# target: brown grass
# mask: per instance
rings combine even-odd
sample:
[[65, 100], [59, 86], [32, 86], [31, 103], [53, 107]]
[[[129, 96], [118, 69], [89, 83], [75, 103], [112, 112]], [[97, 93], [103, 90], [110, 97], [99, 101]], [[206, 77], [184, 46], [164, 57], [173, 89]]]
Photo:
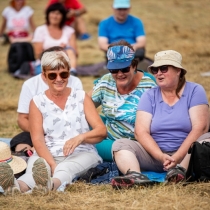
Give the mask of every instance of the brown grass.
[[[171, 49], [179, 51], [183, 57], [183, 65], [188, 71], [186, 80], [200, 83], [205, 89], [209, 100], [210, 98], [210, 88], [209, 77], [201, 77], [200, 72], [210, 71], [210, 20], [210, 7], [209, 0], [163, 0], [159, 1], [155, 0], [132, 0], [132, 8], [131, 13], [141, 18], [144, 23], [147, 36], [147, 56], [153, 58], [154, 54], [160, 50]], [[210, 184], [196, 184], [185, 186], [178, 185], [164, 186], [160, 185], [149, 188], [137, 188], [128, 190], [118, 191], [113, 190], [110, 185], [100, 186], [92, 186], [80, 183], [70, 186], [65, 194], [53, 193], [47, 196], [33, 196], [29, 195], [19, 196], [13, 198], [9, 197], [0, 196], [0, 209], [4, 210], [15, 209], [93, 209], [193, 209], [209, 209], [210, 201]], [[18, 99], [23, 81], [14, 79], [7, 72], [7, 64], [6, 59], [9, 46], [0, 46], [0, 114], [0, 137], [11, 137], [20, 132], [16, 122], [17, 115], [16, 112]], [[88, 9], [88, 13], [85, 17], [89, 31], [92, 35], [92, 39], [84, 42], [78, 42], [79, 52], [79, 64], [89, 64], [103, 60], [103, 53], [98, 49], [97, 40], [97, 26], [100, 20], [112, 14], [111, 4], [113, 0], [102, 0], [98, 1], [88, 0], [82, 0]], [[44, 24], [44, 10], [47, 0], [28, 0], [27, 2], [35, 11], [34, 19], [37, 25]], [[85, 91], [91, 90], [94, 77], [81, 77]], [[0, 13], [8, 4], [9, 0], [0, 0]]]

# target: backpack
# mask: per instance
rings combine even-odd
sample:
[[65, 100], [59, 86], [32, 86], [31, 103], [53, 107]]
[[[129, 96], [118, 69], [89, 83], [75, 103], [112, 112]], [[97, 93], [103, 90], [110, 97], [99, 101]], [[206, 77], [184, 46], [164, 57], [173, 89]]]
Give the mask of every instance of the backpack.
[[11, 44], [9, 51], [7, 60], [8, 64], [8, 69], [10, 73], [13, 73], [19, 69], [20, 69], [21, 65], [26, 61], [35, 61], [34, 53], [33, 48], [31, 44], [27, 42], [19, 42]]
[[196, 142], [194, 142], [188, 152], [188, 154], [191, 154], [191, 156], [188, 169], [186, 175], [186, 179], [188, 182], [197, 181], [203, 181], [205, 182], [210, 181], [210, 142], [207, 142], [203, 141], [202, 143]]

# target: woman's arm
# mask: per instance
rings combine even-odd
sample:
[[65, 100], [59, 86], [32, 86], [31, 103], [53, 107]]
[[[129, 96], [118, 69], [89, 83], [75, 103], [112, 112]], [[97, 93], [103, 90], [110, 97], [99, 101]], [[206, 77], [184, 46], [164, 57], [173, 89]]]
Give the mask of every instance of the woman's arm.
[[76, 41], [76, 37], [75, 33], [73, 33], [70, 38], [69, 40], [69, 44], [73, 49], [75, 51], [75, 55], [78, 56], [77, 47]]
[[149, 113], [144, 111], [137, 111], [136, 121], [135, 126], [135, 137], [136, 139], [144, 148], [152, 157], [159, 161], [163, 163], [167, 160], [171, 162], [175, 161], [168, 155], [163, 153], [155, 141], [150, 134], [150, 129], [152, 117], [152, 114]]
[[204, 104], [202, 105], [194, 106], [189, 109], [189, 114], [192, 125], [192, 129], [191, 131], [178, 150], [171, 156], [174, 158], [175, 162], [170, 164], [171, 163], [165, 162], [164, 165], [167, 170], [168, 169], [173, 167], [177, 164], [181, 162], [187, 153], [192, 143], [196, 141], [200, 136], [208, 131], [209, 127], [209, 110], [208, 105]]
[[[92, 99], [93, 104], [94, 102], [95, 108], [98, 108], [101, 104], [93, 101]], [[92, 97], [93, 90], [92, 90], [88, 92], [88, 95], [91, 99]]]
[[32, 139], [33, 145], [36, 151], [39, 156], [44, 158], [50, 166], [53, 174], [56, 164], [51, 154], [46, 145], [44, 137], [43, 124], [43, 118], [40, 111], [39, 110], [35, 104], [33, 100], [32, 99], [30, 103], [29, 114], [29, 118], [30, 134]]
[[41, 54], [43, 51], [43, 43], [41, 42], [37, 42], [33, 43], [33, 45], [35, 56], [36, 59], [40, 59]]
[[85, 133], [79, 135], [73, 138], [66, 142], [66, 143], [63, 150], [64, 151], [64, 155], [67, 155], [73, 153], [74, 150], [79, 144], [84, 143], [95, 144], [99, 142], [104, 139], [107, 135], [107, 131], [105, 126], [102, 121], [90, 97], [86, 94], [85, 96], [84, 103], [84, 111], [86, 119], [90, 126], [93, 129]]
[[77, 17], [87, 12], [87, 9], [84, 7], [80, 7], [82, 8], [74, 9], [71, 8], [68, 12], [66, 16], [67, 19], [70, 19], [72, 17]]
[[32, 32], [34, 32], [36, 28], [35, 24], [33, 20], [33, 14], [29, 19], [29, 21]]
[[6, 27], [6, 20], [3, 16], [2, 19], [2, 23], [0, 31], [0, 36], [3, 35], [4, 32]]

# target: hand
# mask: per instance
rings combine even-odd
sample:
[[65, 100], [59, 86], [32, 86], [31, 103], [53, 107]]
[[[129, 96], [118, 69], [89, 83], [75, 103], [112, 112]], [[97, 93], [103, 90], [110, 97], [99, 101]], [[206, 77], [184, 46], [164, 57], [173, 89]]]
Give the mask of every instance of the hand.
[[162, 158], [161, 157], [163, 165], [164, 169], [164, 170], [168, 170], [170, 168], [175, 164], [176, 166], [176, 163], [174, 157], [167, 154], [163, 153]]
[[76, 147], [81, 144], [84, 140], [83, 135], [81, 134], [67, 141], [66, 142], [63, 148], [63, 152], [65, 156], [69, 156], [68, 155], [73, 153]]
[[61, 42], [60, 47], [65, 48], [66, 46], [66, 44], [62, 43]]
[[176, 152], [170, 157], [174, 159], [174, 162], [166, 162], [162, 165], [164, 165], [164, 169], [167, 170], [171, 168], [173, 168], [182, 161], [183, 157], [178, 154], [180, 153]]
[[75, 10], [71, 9], [67, 12], [66, 17], [67, 19], [71, 19], [70, 18], [75, 16]]

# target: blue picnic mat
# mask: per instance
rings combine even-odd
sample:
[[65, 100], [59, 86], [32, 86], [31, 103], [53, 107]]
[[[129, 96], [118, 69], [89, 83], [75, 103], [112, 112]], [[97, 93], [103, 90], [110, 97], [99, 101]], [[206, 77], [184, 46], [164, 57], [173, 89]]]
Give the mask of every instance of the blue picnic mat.
[[0, 136], [0, 141], [7, 143], [9, 146], [10, 144], [10, 142], [12, 138], [1, 138]]
[[164, 182], [165, 181], [166, 173], [168, 172], [157, 173], [159, 172], [146, 171], [142, 171], [141, 173], [147, 176], [151, 181], [158, 182]]

